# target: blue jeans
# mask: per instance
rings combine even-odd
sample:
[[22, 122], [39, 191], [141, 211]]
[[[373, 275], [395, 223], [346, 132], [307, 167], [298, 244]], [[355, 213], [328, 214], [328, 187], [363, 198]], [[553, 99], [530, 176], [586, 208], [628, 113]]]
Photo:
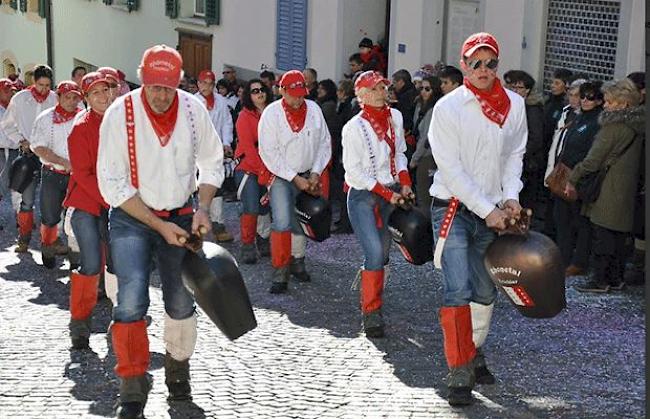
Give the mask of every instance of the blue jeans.
[[105, 246], [107, 250], [106, 263], [109, 268], [108, 270], [112, 272], [110, 260], [110, 251], [108, 247], [108, 212], [103, 210], [100, 216], [96, 216], [79, 209], [75, 209], [71, 218], [71, 225], [80, 250], [80, 264], [79, 273], [85, 275], [96, 275], [100, 273], [102, 268], [102, 247]]
[[[379, 196], [368, 190], [359, 190], [351, 188], [348, 193], [347, 204], [349, 217], [353, 230], [361, 245], [364, 255], [364, 270], [377, 271], [382, 270], [388, 262], [391, 239], [391, 235], [388, 229], [388, 219], [395, 207]], [[379, 206], [379, 212], [382, 222], [380, 227], [378, 227], [375, 213], [375, 206]]]
[[[114, 264], [114, 268], [118, 281], [117, 305], [113, 308], [113, 321], [118, 322], [134, 322], [143, 319], [149, 307], [149, 282], [152, 257], [156, 258], [157, 266], [161, 281], [165, 310], [172, 319], [186, 319], [195, 312], [194, 298], [183, 284], [181, 276], [181, 264], [187, 249], [167, 244], [161, 235], [118, 208], [112, 208], [110, 212], [110, 246]], [[191, 229], [192, 215], [171, 216], [167, 221], [172, 222], [188, 231]]]
[[[463, 306], [473, 302], [488, 305], [496, 299], [497, 291], [483, 263], [484, 254], [489, 244], [495, 239], [496, 235], [492, 230], [487, 227], [483, 219], [465, 209], [459, 209], [454, 219], [445, 244], [442, 256], [443, 284], [443, 306]], [[434, 239], [434, 247], [437, 242], [441, 224], [447, 208], [432, 206], [432, 219]]]
[[11, 164], [18, 154], [17, 150], [10, 149], [0, 148], [0, 197], [5, 196], [9, 196], [10, 191], [9, 188], [9, 169]]
[[270, 189], [270, 204], [273, 217], [272, 224], [272, 230], [277, 232], [290, 231], [296, 234], [304, 234], [295, 214], [295, 204], [297, 195], [300, 193], [294, 184], [278, 177], [276, 177]]
[[62, 209], [62, 204], [67, 192], [67, 188], [69, 179], [69, 175], [57, 173], [43, 167], [41, 176], [42, 176], [40, 192], [41, 222], [48, 227], [54, 227], [61, 221]]
[[[269, 205], [262, 206], [260, 200], [266, 192], [266, 187], [259, 185], [257, 175], [249, 174], [247, 178], [246, 183], [241, 192], [240, 200], [243, 213], [247, 214], [264, 215], [268, 214], [270, 209]], [[239, 187], [246, 173], [240, 170], [235, 170], [234, 177], [237, 189]]]

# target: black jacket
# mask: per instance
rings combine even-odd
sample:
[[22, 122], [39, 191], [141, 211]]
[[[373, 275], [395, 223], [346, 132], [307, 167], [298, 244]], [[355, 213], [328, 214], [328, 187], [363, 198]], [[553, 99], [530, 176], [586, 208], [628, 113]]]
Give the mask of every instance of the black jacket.
[[401, 112], [403, 117], [404, 131], [408, 132], [413, 130], [413, 120], [415, 108], [415, 100], [418, 95], [418, 92], [413, 83], [409, 82], [398, 92], [395, 91], [398, 102], [394, 107]]
[[541, 97], [537, 95], [531, 95], [526, 98], [526, 113], [528, 129], [528, 137], [526, 147], [526, 152], [524, 158], [524, 169], [523, 167], [524, 176], [536, 174], [545, 169], [548, 152], [545, 152], [544, 125], [544, 111]]
[[550, 149], [557, 124], [562, 114], [563, 109], [567, 104], [567, 99], [566, 95], [556, 96], [550, 95], [547, 99], [544, 105], [544, 138], [545, 154], [547, 154]]
[[581, 112], [567, 131], [561, 157], [561, 162], [571, 168], [583, 160], [588, 153], [599, 130], [599, 125], [598, 118], [602, 110], [601, 106], [587, 112]]

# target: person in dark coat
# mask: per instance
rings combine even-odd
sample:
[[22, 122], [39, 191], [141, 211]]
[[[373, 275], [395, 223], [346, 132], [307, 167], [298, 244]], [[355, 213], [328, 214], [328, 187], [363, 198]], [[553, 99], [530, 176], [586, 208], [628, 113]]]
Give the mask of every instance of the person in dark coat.
[[[555, 199], [554, 214], [556, 226], [556, 239], [566, 267], [566, 276], [573, 276], [585, 273], [588, 266], [591, 247], [591, 227], [588, 219], [581, 214], [582, 201], [569, 202], [563, 199]], [[596, 81], [583, 83], [580, 87], [581, 109], [572, 126], [568, 129], [560, 155], [560, 161], [571, 169], [584, 159], [591, 147], [599, 129], [598, 118], [602, 109], [603, 95], [600, 89], [601, 83]]]
[[[347, 205], [347, 195], [344, 189], [344, 178], [345, 172], [342, 163], [342, 147], [340, 131], [337, 137], [332, 136], [332, 167], [331, 176], [332, 180], [330, 197], [332, 201], [338, 201], [340, 205], [339, 220], [334, 223], [334, 229], [331, 231], [335, 234], [352, 234], [353, 232], [348, 216]], [[339, 126], [343, 127], [353, 116], [352, 102], [355, 96], [353, 81], [345, 79], [340, 82], [336, 92], [337, 98], [336, 113], [338, 120]]]
[[569, 103], [566, 94], [573, 77], [573, 73], [567, 69], [559, 69], [554, 72], [550, 88], [550, 94], [547, 98], [544, 105], [544, 134], [545, 152], [548, 153], [553, 136], [563, 109]]
[[574, 167], [565, 192], [569, 194], [575, 193], [575, 186], [586, 176], [600, 171], [609, 166], [601, 186], [600, 193], [595, 202], [583, 205], [583, 213], [589, 217], [594, 233], [593, 249], [595, 268], [594, 277], [585, 286], [576, 286], [577, 291], [602, 293], [622, 288], [625, 263], [625, 249], [634, 227], [634, 207], [639, 177], [640, 155], [645, 138], [645, 106], [639, 106], [641, 95], [630, 80], [624, 80], [608, 82], [603, 88], [605, 102], [603, 111], [599, 116], [600, 129], [593, 144], [586, 157]]
[[510, 70], [503, 75], [506, 87], [520, 95], [525, 99], [528, 130], [528, 135], [526, 147], [526, 153], [524, 157], [522, 179], [524, 186], [520, 194], [520, 202], [523, 207], [533, 209], [534, 221], [540, 220], [543, 215], [543, 204], [546, 198], [543, 186], [543, 177], [546, 161], [544, 142], [544, 116], [543, 101], [540, 95], [532, 91], [535, 84], [534, 78], [526, 72], [521, 70]]
[[[410, 73], [406, 69], [401, 69], [394, 73], [392, 77], [392, 84], [397, 102], [392, 106], [401, 112], [403, 118], [404, 128], [404, 132], [407, 146], [406, 157], [410, 161], [416, 148], [417, 142], [413, 130], [413, 118], [415, 110], [415, 101], [419, 93], [412, 81]], [[410, 169], [411, 178], [415, 180], [415, 171]]]

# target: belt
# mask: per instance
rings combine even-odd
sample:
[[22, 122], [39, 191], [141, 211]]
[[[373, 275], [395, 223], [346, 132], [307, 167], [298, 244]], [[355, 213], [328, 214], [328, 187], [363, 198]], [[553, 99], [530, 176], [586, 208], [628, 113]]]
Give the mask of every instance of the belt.
[[61, 170], [57, 169], [52, 166], [48, 165], [44, 165], [43, 167], [48, 170], [58, 174], [67, 175], [69, 175], [69, 173], [63, 170]]
[[[435, 207], [448, 207], [450, 203], [450, 201], [449, 200], [445, 200], [434, 197], [432, 199], [432, 206]], [[458, 210], [471, 212], [464, 204], [460, 203], [459, 202], [458, 209]]]
[[194, 210], [192, 206], [188, 206], [169, 210], [151, 210], [155, 215], [161, 218], [170, 218], [172, 217], [193, 214]]

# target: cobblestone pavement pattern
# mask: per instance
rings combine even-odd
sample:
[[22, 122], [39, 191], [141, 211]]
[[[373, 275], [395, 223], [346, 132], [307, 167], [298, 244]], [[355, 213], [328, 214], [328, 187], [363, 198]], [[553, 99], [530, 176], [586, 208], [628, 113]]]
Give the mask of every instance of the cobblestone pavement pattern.
[[[443, 379], [446, 372], [437, 317], [441, 294], [440, 275], [430, 264], [418, 268], [406, 263], [396, 249], [391, 255], [391, 277], [385, 291], [386, 339], [371, 341], [362, 336], [357, 292], [350, 289], [362, 256], [354, 236], [335, 236], [321, 244], [308, 244], [308, 267], [313, 274], [312, 283], [291, 283], [288, 296], [268, 295], [270, 264], [268, 257], [256, 265], [241, 266], [260, 327], [235, 342], [229, 342], [203, 314], [199, 318], [199, 337], [191, 368], [194, 402], [167, 405], [164, 385], [161, 294], [156, 278], [152, 278], [150, 316], [151, 368], [154, 384], [145, 413], [148, 418], [350, 418], [373, 417], [402, 418], [639, 418], [644, 416], [644, 291], [637, 287], [608, 296], [584, 296], [568, 288], [568, 309], [552, 320], [525, 319], [500, 294], [494, 316], [492, 331], [485, 346], [489, 364], [497, 379], [497, 385], [476, 387], [474, 405], [464, 409], [452, 409], [443, 398], [446, 392]], [[115, 360], [105, 337], [110, 320], [110, 302], [100, 301], [95, 317], [90, 351], [70, 352], [67, 325], [69, 319], [67, 262], [51, 272], [41, 267], [38, 249], [22, 256], [11, 252], [15, 230], [6, 200], [0, 210], [6, 228], [0, 234], [0, 418], [52, 418], [113, 417], [119, 384], [113, 371]], [[237, 232], [237, 204], [226, 204], [227, 224], [231, 232]], [[226, 246], [238, 255], [237, 243]], [[38, 248], [36, 236], [31, 245]]]

